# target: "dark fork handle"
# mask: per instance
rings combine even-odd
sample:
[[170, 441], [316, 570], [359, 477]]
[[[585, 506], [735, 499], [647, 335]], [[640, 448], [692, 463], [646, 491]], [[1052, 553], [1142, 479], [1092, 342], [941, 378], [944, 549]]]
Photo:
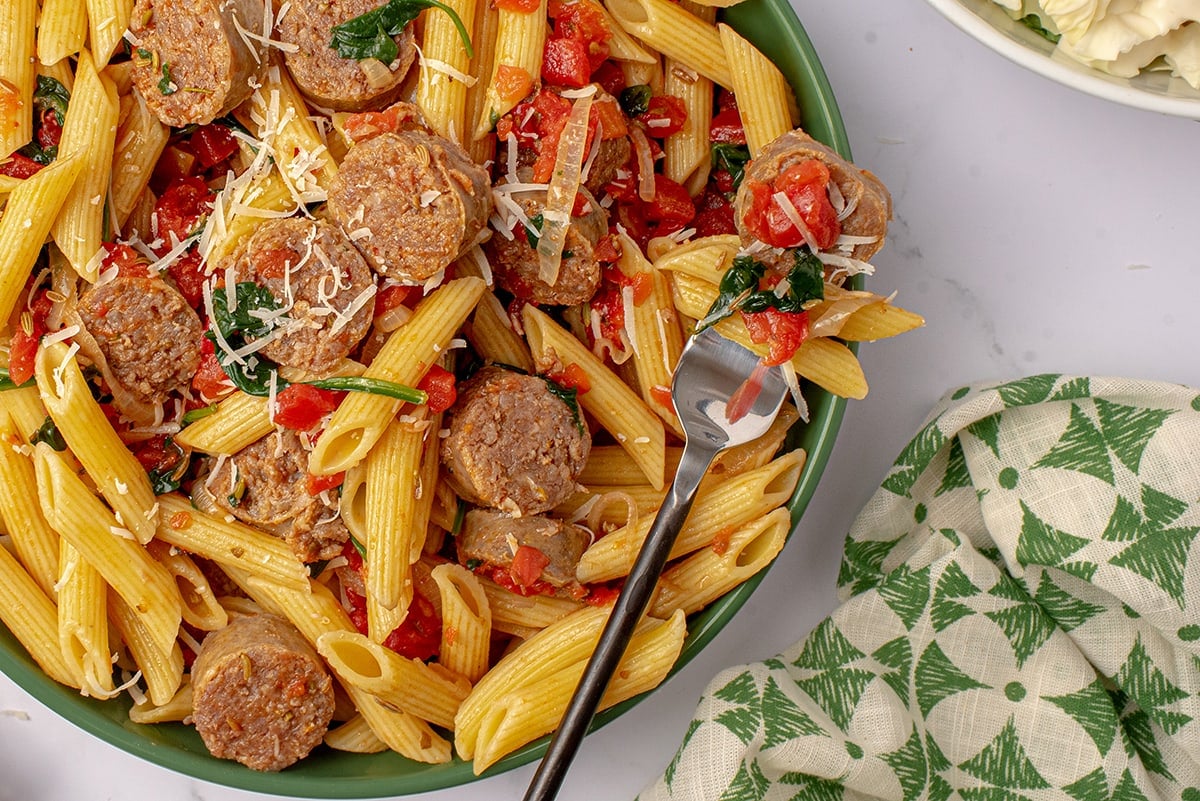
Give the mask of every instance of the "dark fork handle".
[[719, 449], [698, 440], [688, 440], [669, 492], [660, 508], [564, 714], [560, 724], [524, 796], [524, 801], [550, 801], [555, 798], [614, 672], [649, 601], [676, 539], [690, 511], [700, 481]]

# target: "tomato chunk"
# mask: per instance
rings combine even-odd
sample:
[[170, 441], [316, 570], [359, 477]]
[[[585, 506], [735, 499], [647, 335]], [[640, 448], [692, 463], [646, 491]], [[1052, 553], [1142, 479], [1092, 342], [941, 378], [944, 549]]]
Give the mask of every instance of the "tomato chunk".
[[787, 167], [771, 184], [750, 180], [746, 182], [751, 201], [742, 222], [754, 237], [774, 247], [798, 247], [807, 241], [775, 195], [782, 192], [811, 234], [818, 249], [826, 249], [834, 244], [841, 233], [841, 225], [825, 191], [831, 177], [828, 168], [818, 160], [809, 159]]
[[311, 474], [306, 475], [306, 491], [308, 495], [313, 496], [319, 495], [322, 492], [333, 489], [342, 485], [345, 478], [345, 472], [341, 471], [330, 475], [324, 475], [320, 476]]
[[427, 392], [427, 399], [426, 404], [431, 412], [438, 413], [445, 411], [453, 405], [457, 398], [456, 378], [454, 374], [437, 365], [433, 365], [419, 383], [417, 388]]
[[541, 73], [543, 81], [547, 84], [575, 88], [581, 88], [587, 85], [590, 79], [591, 67], [588, 51], [588, 46], [585, 42], [575, 39], [558, 38], [547, 40], [544, 46], [543, 61]]
[[307, 431], [316, 426], [325, 415], [337, 408], [346, 392], [322, 389], [306, 384], [291, 384], [277, 394], [276, 399], [277, 407], [274, 417], [274, 421], [285, 428], [300, 431]]
[[752, 341], [759, 344], [768, 343], [768, 353], [762, 362], [768, 366], [779, 365], [791, 359], [808, 336], [809, 324], [807, 312], [784, 312], [774, 308], [769, 308], [759, 312], [740, 312]]

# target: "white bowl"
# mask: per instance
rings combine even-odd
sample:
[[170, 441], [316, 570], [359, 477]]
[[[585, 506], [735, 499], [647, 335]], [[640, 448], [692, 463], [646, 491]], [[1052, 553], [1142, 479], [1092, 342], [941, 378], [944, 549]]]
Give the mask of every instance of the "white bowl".
[[1129, 106], [1187, 118], [1200, 119], [1200, 93], [1181, 79], [1171, 76], [1169, 72], [1144, 72], [1133, 78], [1121, 78], [1090, 68], [1056, 52], [1054, 45], [1018, 21], [1012, 19], [1003, 8], [991, 0], [926, 0], [937, 10], [966, 33], [1002, 55], [1022, 66], [1059, 83], [1095, 96]]

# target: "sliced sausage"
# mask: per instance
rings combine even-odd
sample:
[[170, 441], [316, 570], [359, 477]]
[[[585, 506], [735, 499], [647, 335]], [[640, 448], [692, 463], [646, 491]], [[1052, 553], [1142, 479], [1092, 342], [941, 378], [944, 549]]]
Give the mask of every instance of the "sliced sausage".
[[766, 146], [761, 153], [749, 162], [735, 201], [735, 222], [744, 241], [749, 242], [752, 237], [745, 231], [743, 219], [750, 206], [749, 183], [754, 182], [771, 184], [778, 175], [792, 165], [810, 159], [817, 159], [826, 165], [841, 195], [852, 212], [842, 220], [842, 233], [846, 235], [876, 237], [875, 241], [854, 246], [849, 255], [855, 259], [867, 260], [882, 248], [889, 221], [892, 215], [891, 194], [877, 177], [846, 160], [830, 148], [797, 129], [781, 136]]
[[177, 290], [158, 277], [118, 276], [110, 281], [90, 287], [79, 297], [77, 308], [81, 325], [95, 346], [84, 349], [102, 371], [113, 392], [115, 406], [122, 414], [140, 421], [153, 417], [152, 407], [164, 401], [172, 389], [188, 383], [199, 365], [204, 329], [197, 314]]
[[467, 564], [475, 560], [491, 565], [511, 568], [518, 549], [522, 546], [537, 549], [548, 562], [542, 569], [539, 579], [560, 588], [574, 581], [578, 562], [591, 540], [590, 534], [583, 529], [559, 519], [539, 515], [516, 517], [495, 510], [475, 509], [466, 513], [461, 530], [457, 537], [457, 550], [460, 563]]
[[[588, 212], [573, 218], [567, 230], [559, 272], [554, 285], [539, 278], [539, 259], [536, 248], [537, 235], [526, 227], [524, 220], [517, 218], [510, 239], [502, 233], [495, 234], [484, 246], [498, 285], [520, 298], [539, 304], [560, 305], [576, 305], [590, 300], [600, 285], [601, 267], [595, 256], [595, 245], [608, 229], [607, 214], [587, 189], [580, 188], [580, 193], [587, 198]], [[536, 228], [546, 201], [545, 190], [514, 195], [512, 199]]]
[[448, 435], [441, 442], [441, 455], [449, 480], [460, 496], [478, 505], [496, 508], [517, 516], [536, 514], [550, 510], [575, 492], [577, 478], [590, 452], [590, 437], [566, 402], [553, 394], [543, 379], [499, 367], [485, 367], [463, 385], [450, 415]]
[[218, 507], [234, 515], [237, 519], [260, 528], [285, 540], [300, 559], [306, 562], [332, 558], [340, 552], [350, 533], [343, 523], [319, 496], [310, 495], [307, 490], [307, 455], [295, 431], [282, 430], [262, 438], [217, 464], [204, 483]]
[[486, 170], [473, 162], [458, 144], [423, 131], [384, 133], [355, 145], [347, 154], [329, 190], [327, 206], [332, 216], [352, 237], [376, 273], [401, 280], [423, 281], [435, 275], [475, 242], [491, 212], [491, 193]]
[[235, 760], [258, 771], [279, 771], [306, 756], [322, 740], [334, 713], [335, 700], [332, 680], [315, 650], [289, 622], [275, 615], [259, 614], [234, 618], [228, 626], [206, 635], [192, 668], [193, 721], [207, 748], [215, 757]]
[[327, 373], [365, 337], [371, 325], [374, 308], [374, 275], [363, 258], [340, 227], [326, 221], [301, 218], [286, 218], [263, 223], [220, 269], [234, 268], [237, 282], [249, 280], [268, 288], [285, 313], [261, 350], [262, 355], [278, 363], [320, 374]]
[[618, 170], [627, 164], [632, 153], [632, 146], [628, 136], [623, 136], [616, 138], [602, 140], [592, 161], [584, 183], [586, 188], [595, 195], [601, 195], [605, 186], [616, 178]]
[[176, 127], [192, 124], [205, 124], [231, 111], [251, 95], [267, 65], [265, 45], [257, 39], [240, 34], [238, 28], [260, 35], [263, 29], [265, 6], [262, 0], [136, 0], [131, 19], [131, 32], [135, 40], [132, 79], [151, 111], [165, 124]]
[[393, 39], [398, 48], [397, 58], [388, 65], [373, 59], [369, 64], [341, 57], [331, 45], [333, 27], [378, 8], [381, 0], [338, 0], [334, 2], [293, 2], [276, 22], [276, 38], [284, 44], [285, 64], [298, 88], [313, 103], [321, 107], [341, 111], [358, 111], [381, 108], [395, 100], [401, 93], [404, 79], [415, 57], [416, 49], [411, 25]]

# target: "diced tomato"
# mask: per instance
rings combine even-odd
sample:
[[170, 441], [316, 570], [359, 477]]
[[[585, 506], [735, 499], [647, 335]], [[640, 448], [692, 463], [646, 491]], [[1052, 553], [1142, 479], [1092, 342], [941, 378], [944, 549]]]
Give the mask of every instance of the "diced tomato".
[[828, 168], [817, 159], [808, 159], [787, 167], [770, 185], [756, 181], [746, 181], [751, 201], [742, 222], [754, 237], [774, 247], [798, 247], [807, 241], [774, 197], [776, 192], [784, 192], [811, 233], [819, 250], [831, 247], [840, 235], [841, 227], [826, 191], [830, 176]]
[[57, 110], [50, 108], [42, 110], [37, 131], [35, 138], [39, 146], [44, 149], [57, 146], [61, 143], [62, 127], [58, 119]]
[[275, 423], [285, 428], [300, 431], [307, 431], [316, 426], [325, 415], [337, 408], [346, 392], [322, 389], [307, 384], [290, 384], [276, 395], [277, 408], [273, 418]]
[[375, 305], [374, 316], [377, 318], [405, 304], [409, 296], [417, 287], [395, 284], [389, 284], [380, 290], [375, 297]]
[[47, 332], [46, 322], [52, 303], [45, 289], [34, 289], [31, 279], [21, 297], [27, 297], [29, 292], [33, 293], [28, 310], [21, 313], [12, 333], [9, 345], [9, 379], [18, 386], [33, 378], [35, 360], [41, 337]]
[[615, 602], [621, 591], [621, 584], [616, 584], [605, 583], [603, 584], [590, 584], [586, 585], [586, 593], [582, 600], [589, 605], [599, 607], [611, 605]]
[[631, 283], [633, 290], [633, 301], [635, 306], [639, 306], [647, 300], [653, 292], [654, 288], [653, 276], [648, 272], [638, 272], [633, 275]]
[[696, 200], [697, 213], [692, 223], [697, 231], [697, 236], [701, 237], [737, 233], [734, 221], [734, 208], [732, 204], [724, 194], [709, 187]]
[[668, 409], [674, 410], [673, 399], [670, 388], [663, 385], [653, 385], [650, 389], [650, 395], [653, 400], [660, 405]]
[[264, 248], [256, 250], [253, 257], [256, 272], [262, 279], [283, 279], [292, 265], [299, 261], [297, 254], [289, 248], [284, 248]]
[[206, 336], [201, 343], [201, 356], [198, 368], [191, 381], [192, 390], [204, 400], [212, 401], [230, 393], [235, 388], [221, 366], [215, 354], [215, 348], [212, 342]]
[[550, 377], [554, 382], [567, 389], [574, 389], [580, 394], [584, 394], [591, 390], [590, 380], [585, 370], [577, 362], [571, 362], [564, 366], [562, 370], [551, 374]]
[[157, 435], [132, 446], [132, 453], [146, 472], [167, 472], [178, 466], [183, 456], [182, 450], [170, 440], [169, 435]]
[[784, 312], [772, 307], [760, 312], [740, 312], [752, 341], [758, 344], [768, 343], [768, 354], [762, 362], [768, 366], [778, 365], [790, 360], [807, 337], [809, 328], [808, 312]]
[[433, 365], [419, 383], [417, 387], [427, 393], [427, 399], [426, 404], [431, 412], [438, 413], [445, 411], [453, 405], [457, 398], [456, 378], [454, 374], [437, 365]]
[[163, 188], [180, 179], [193, 176], [196, 171], [196, 157], [190, 151], [180, 144], [169, 144], [164, 150], [155, 167], [152, 178], [154, 188]]
[[413, 125], [421, 126], [416, 108], [412, 104], [404, 103], [397, 103], [380, 111], [367, 111], [348, 115], [343, 122], [343, 129], [348, 137], [357, 143], [386, 132], [397, 132]]
[[529, 13], [539, 10], [540, 4], [539, 0], [494, 0], [493, 5], [499, 10], [515, 11]]
[[148, 263], [133, 247], [125, 243], [103, 242], [102, 247], [106, 250], [106, 255], [102, 261], [101, 271], [116, 266], [120, 276], [129, 277], [149, 277]]
[[628, 86], [624, 73], [618, 65], [612, 60], [607, 60], [594, 70], [592, 76], [592, 81], [598, 84], [604, 91], [613, 96], [617, 96]]
[[554, 35], [559, 38], [574, 40], [583, 43], [589, 59], [589, 74], [596, 69], [608, 58], [610, 50], [608, 44], [611, 34], [604, 14], [591, 0], [579, 0], [579, 2], [563, 4], [555, 18]]
[[736, 97], [732, 91], [725, 89], [721, 89], [717, 96], [717, 103], [718, 111], [721, 112], [731, 109], [737, 109], [738, 105]]
[[405, 657], [427, 660], [437, 655], [440, 649], [442, 630], [442, 621], [432, 603], [417, 591], [414, 595], [404, 622], [386, 637], [382, 645]]
[[654, 200], [645, 206], [645, 216], [647, 220], [658, 223], [655, 233], [661, 235], [680, 230], [695, 218], [696, 210], [690, 196], [683, 186], [661, 174], [654, 175], [655, 194]]
[[200, 168], [206, 171], [230, 159], [238, 150], [238, 144], [231, 131], [228, 127], [218, 124], [210, 124], [199, 127], [192, 135], [189, 141], [190, 147]]
[[541, 595], [552, 595], [556, 593], [557, 588], [549, 582], [539, 579], [529, 584], [523, 585], [517, 582], [509, 568], [497, 565], [486, 564], [475, 570], [510, 592], [526, 597]]
[[306, 493], [311, 496], [316, 496], [325, 491], [333, 489], [342, 485], [345, 478], [345, 472], [341, 471], [330, 475], [320, 475], [306, 474]]
[[498, 96], [502, 99], [510, 102], [520, 100], [528, 95], [532, 87], [533, 79], [529, 72], [523, 68], [506, 64], [502, 64], [497, 67], [494, 82]]
[[686, 107], [681, 99], [672, 95], [654, 95], [648, 102], [646, 111], [638, 116], [638, 120], [644, 124], [648, 135], [657, 138], [663, 138], [681, 131], [686, 123], [687, 117]]
[[171, 183], [159, 198], [155, 208], [157, 224], [156, 235], [164, 241], [160, 249], [163, 253], [173, 248], [172, 235], [181, 242], [197, 230], [211, 211], [215, 195], [201, 178], [193, 176], [181, 178]]
[[591, 69], [587, 43], [574, 39], [556, 38], [545, 41], [541, 76], [545, 84], [575, 88], [581, 88], [589, 84]]
[[13, 152], [0, 165], [0, 175], [23, 180], [35, 174], [45, 166], [19, 153]]
[[536, 96], [533, 104], [537, 117], [536, 121], [538, 136], [537, 140], [538, 156], [532, 168], [532, 181], [544, 183], [548, 182], [552, 176], [557, 153], [558, 143], [572, 107], [570, 101], [551, 92], [543, 91]]
[[591, 117], [595, 119], [600, 128], [602, 141], [613, 140], [628, 135], [628, 127], [625, 115], [620, 108], [619, 104], [614, 98], [601, 98], [592, 103]]
[[167, 272], [174, 282], [175, 286], [191, 307], [199, 308], [203, 301], [203, 290], [206, 279], [204, 268], [201, 257], [195, 248], [191, 248], [168, 266]]
[[739, 110], [735, 107], [730, 107], [713, 116], [710, 125], [710, 141], [716, 143], [725, 143], [743, 145], [748, 143]]
[[521, 586], [525, 587], [533, 585], [541, 576], [543, 569], [550, 564], [550, 559], [541, 551], [534, 547], [526, 545], [520, 545], [514, 555], [510, 569], [513, 579]]
[[616, 235], [610, 233], [601, 237], [594, 248], [593, 254], [598, 262], [611, 264], [620, 260], [622, 253], [620, 242]]

